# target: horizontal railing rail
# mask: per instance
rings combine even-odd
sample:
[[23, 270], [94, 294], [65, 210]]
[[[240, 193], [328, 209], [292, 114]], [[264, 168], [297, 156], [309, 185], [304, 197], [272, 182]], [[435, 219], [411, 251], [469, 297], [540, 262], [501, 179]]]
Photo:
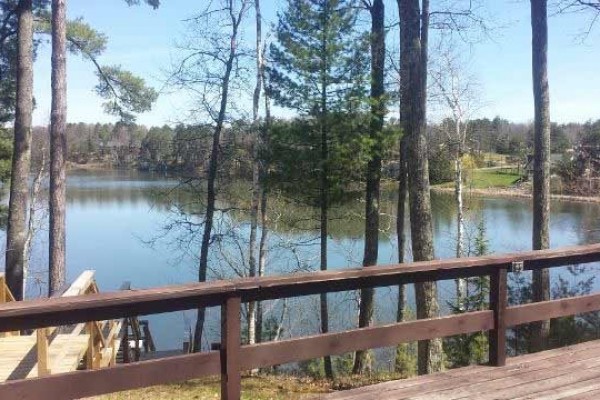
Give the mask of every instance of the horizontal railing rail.
[[[28, 380], [12, 381], [0, 385], [0, 398], [76, 398], [220, 374], [222, 385], [221, 396], [225, 399], [240, 398], [241, 371], [359, 350], [391, 346], [404, 342], [430, 339], [480, 331], [490, 331], [489, 359], [492, 365], [504, 365], [506, 356], [506, 328], [520, 324], [592, 311], [600, 310], [600, 294], [528, 304], [511, 307], [507, 307], [507, 273], [512, 270], [529, 270], [595, 262], [600, 261], [600, 244], [495, 256], [421, 262], [409, 264], [300, 274], [191, 284], [160, 288], [95, 294], [85, 296], [9, 303], [0, 305], [0, 332], [69, 324], [206, 307], [221, 306], [221, 350], [146, 361], [99, 370], [83, 371]], [[451, 279], [474, 276], [490, 276], [490, 309], [443, 317], [398, 323], [250, 345], [241, 345], [241, 303], [250, 301], [279, 299], [324, 293]]]

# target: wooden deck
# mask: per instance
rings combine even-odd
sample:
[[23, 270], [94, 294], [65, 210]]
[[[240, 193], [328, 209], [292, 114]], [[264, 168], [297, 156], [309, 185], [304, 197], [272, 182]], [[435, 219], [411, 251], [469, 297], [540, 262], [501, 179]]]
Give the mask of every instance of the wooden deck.
[[373, 385], [357, 389], [336, 392], [318, 397], [315, 399], [330, 400], [399, 400], [404, 399], [427, 400], [474, 399], [480, 400], [493, 399], [537, 399], [541, 400], [562, 399], [576, 400], [591, 399], [600, 399], [600, 341], [593, 341], [572, 346], [508, 359], [505, 367], [472, 366], [435, 374]]
[[[35, 349], [36, 338], [33, 334], [28, 336], [17, 336], [0, 339], [0, 381], [38, 377], [37, 352]], [[74, 371], [78, 368], [80, 362], [86, 353], [89, 341], [89, 335], [83, 334], [79, 335], [63, 334], [58, 334], [48, 349], [48, 366], [51, 372], [55, 374]]]

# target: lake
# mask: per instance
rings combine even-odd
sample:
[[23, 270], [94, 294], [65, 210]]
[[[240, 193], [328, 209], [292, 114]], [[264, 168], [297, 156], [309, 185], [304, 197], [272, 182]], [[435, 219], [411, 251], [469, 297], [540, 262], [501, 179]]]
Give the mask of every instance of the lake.
[[[131, 171], [70, 171], [68, 176], [67, 253], [68, 279], [73, 281], [83, 270], [94, 269], [100, 291], [117, 290], [124, 281], [130, 281], [133, 288], [146, 288], [195, 281], [198, 248], [198, 215], [191, 212], [202, 208], [191, 196], [173, 196], [179, 180], [164, 175]], [[273, 203], [268, 273], [285, 273], [315, 269], [318, 264], [318, 244], [313, 224], [305, 222], [313, 212], [306, 207], [278, 197]], [[497, 253], [530, 250], [532, 215], [530, 201], [526, 199], [498, 198], [473, 198], [467, 200], [467, 232], [473, 236], [478, 222], [484, 219], [490, 252]], [[600, 204], [553, 202], [552, 206], [551, 231], [551, 246], [556, 247], [596, 242], [600, 239]], [[329, 245], [331, 268], [344, 268], [360, 265], [362, 258], [362, 224], [361, 215], [364, 205], [360, 198], [335, 208]], [[211, 255], [211, 276], [227, 277], [236, 276], [231, 267], [245, 260], [245, 242], [249, 230], [247, 216], [243, 211], [235, 210], [218, 216], [216, 240]], [[432, 194], [433, 199], [436, 258], [449, 258], [454, 255], [455, 213], [452, 194]], [[190, 311], [148, 317], [159, 350], [181, 348], [181, 344], [194, 320], [195, 312]], [[317, 332], [317, 297], [290, 300], [285, 318], [286, 336]], [[397, 251], [393, 232], [395, 203], [394, 192], [382, 195], [382, 229], [380, 253], [380, 263], [394, 263]], [[356, 302], [354, 293], [330, 294], [333, 329], [342, 329], [356, 323]], [[45, 291], [43, 287], [47, 265], [47, 231], [41, 230], [36, 238], [32, 255], [32, 276], [40, 279], [40, 284], [29, 283], [28, 292], [31, 297]], [[378, 307], [376, 317], [379, 323], [392, 320], [395, 314], [395, 288], [377, 290]], [[207, 326], [207, 344], [218, 336], [218, 310], [210, 310]], [[439, 286], [442, 305], [454, 296], [453, 282], [444, 282]], [[280, 318], [281, 303], [267, 304], [266, 310], [276, 319]], [[236, 187], [235, 197], [242, 199], [249, 196], [248, 188]], [[176, 206], [165, 199], [166, 193], [177, 198]], [[553, 278], [566, 271], [552, 270]], [[225, 208], [230, 204], [221, 201], [220, 207]], [[244, 208], [237, 202], [235, 208]]]

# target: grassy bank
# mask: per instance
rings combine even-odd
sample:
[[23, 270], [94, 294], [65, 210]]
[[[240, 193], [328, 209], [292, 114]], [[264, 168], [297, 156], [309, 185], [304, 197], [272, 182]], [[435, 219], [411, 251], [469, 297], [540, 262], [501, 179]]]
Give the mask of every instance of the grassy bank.
[[[254, 377], [245, 377], [242, 381], [242, 399], [251, 400], [298, 400], [319, 398], [319, 394], [329, 393], [336, 390], [345, 390], [402, 378], [400, 374], [379, 373], [369, 376], [348, 376], [337, 378], [333, 381], [303, 377], [280, 375], [262, 375]], [[209, 400], [220, 399], [220, 379], [216, 377], [189, 381], [178, 384], [158, 386], [136, 390], [117, 393], [93, 398], [93, 400]]]
[[[330, 389], [326, 382], [306, 379], [282, 377], [278, 376], [262, 376], [258, 377], [250, 377], [243, 379], [242, 399], [253, 400], [295, 400], [313, 398], [320, 393], [327, 393]], [[158, 386], [108, 395], [94, 398], [96, 400], [195, 400], [212, 400], [220, 398], [220, 382], [218, 378], [195, 380], [178, 384]]]
[[508, 171], [492, 169], [481, 169], [472, 171], [471, 176], [471, 181], [466, 185], [476, 189], [489, 188], [505, 188], [513, 186], [520, 179], [520, 175], [512, 171], [513, 170]]
[[[472, 189], [506, 188], [514, 186], [520, 178], [520, 175], [511, 169], [477, 169], [467, 173], [467, 181], [464, 185], [465, 189], [471, 188]], [[435, 186], [443, 188], [447, 188], [454, 187], [454, 182], [448, 182]]]

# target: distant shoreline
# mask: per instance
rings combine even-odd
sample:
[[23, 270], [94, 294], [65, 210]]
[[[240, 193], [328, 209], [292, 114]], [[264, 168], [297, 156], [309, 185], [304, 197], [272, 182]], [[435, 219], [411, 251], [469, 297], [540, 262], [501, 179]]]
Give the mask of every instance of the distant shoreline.
[[[465, 188], [463, 192], [467, 195], [472, 195], [476, 197], [516, 198], [532, 199], [532, 195], [531, 191], [517, 188], [503, 188], [473, 189]], [[567, 202], [593, 203], [600, 204], [600, 197], [595, 197], [568, 195], [551, 194], [551, 200]], [[455, 192], [453, 187], [445, 187], [433, 186], [431, 190], [436, 192], [451, 193]]]
[[116, 168], [109, 163], [99, 162], [88, 163], [82, 164], [71, 162], [67, 162], [67, 170], [108, 170], [127, 169], [131, 168]]

